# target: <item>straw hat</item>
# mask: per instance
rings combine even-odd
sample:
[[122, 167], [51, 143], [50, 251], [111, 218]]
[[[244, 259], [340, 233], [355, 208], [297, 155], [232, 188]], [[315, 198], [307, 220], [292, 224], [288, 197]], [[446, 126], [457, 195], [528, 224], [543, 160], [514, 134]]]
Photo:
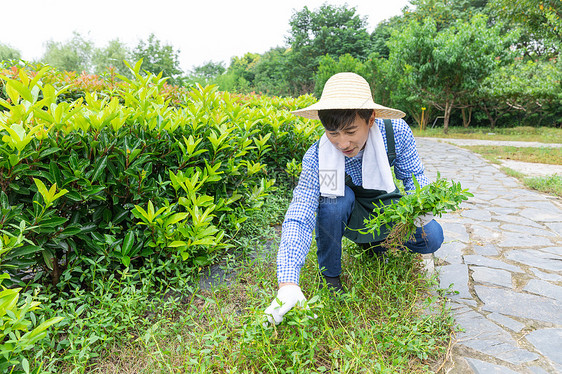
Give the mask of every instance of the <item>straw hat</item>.
[[324, 87], [321, 98], [318, 102], [308, 107], [298, 110], [292, 111], [293, 114], [310, 119], [319, 119], [318, 114], [318, 110], [333, 109], [375, 109], [375, 118], [392, 119], [398, 119], [404, 117], [405, 113], [399, 110], [390, 108], [377, 104], [373, 101], [369, 83], [362, 77], [354, 73], [346, 72], [338, 73], [329, 78]]

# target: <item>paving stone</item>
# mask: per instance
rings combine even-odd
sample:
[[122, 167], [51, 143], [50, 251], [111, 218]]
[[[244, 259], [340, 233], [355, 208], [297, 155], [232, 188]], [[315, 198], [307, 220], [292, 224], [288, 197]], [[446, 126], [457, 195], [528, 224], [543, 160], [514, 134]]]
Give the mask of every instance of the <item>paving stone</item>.
[[483, 256], [477, 255], [465, 255], [463, 257], [465, 264], [474, 265], [502, 269], [514, 272], [523, 272], [523, 270], [518, 267], [514, 265], [508, 264], [502, 261], [488, 258]]
[[542, 354], [558, 365], [562, 365], [562, 349], [559, 348], [562, 347], [562, 329], [551, 328], [549, 329], [544, 329], [536, 330], [526, 335], [526, 339]]
[[466, 243], [469, 242], [469, 236], [464, 225], [460, 223], [448, 223], [445, 225], [443, 225], [443, 228], [446, 240], [458, 240]]
[[476, 240], [480, 242], [485, 243], [495, 242], [502, 237], [502, 233], [496, 228], [492, 228], [492, 229], [480, 226], [481, 225], [472, 225], [472, 229], [471, 238], [472, 240]]
[[437, 268], [439, 273], [440, 288], [444, 289], [448, 289], [451, 284], [453, 284], [452, 291], [456, 291], [459, 293], [450, 295], [448, 297], [453, 300], [465, 302], [467, 300], [471, 300], [470, 304], [476, 304], [472, 299], [468, 286], [469, 277], [468, 274], [468, 269], [467, 265], [461, 264], [453, 264], [451, 265], [442, 266]]
[[562, 303], [556, 300], [531, 294], [526, 294], [500, 288], [493, 288], [479, 285], [475, 285], [474, 288], [477, 295], [484, 304], [481, 310], [501, 313], [501, 314], [552, 323], [556, 324], [560, 324], [560, 312], [562, 307]]
[[516, 189], [511, 189], [510, 193], [511, 192], [528, 201], [548, 201], [546, 197], [536, 192], [525, 189], [519, 188], [514, 188]]
[[499, 254], [498, 250], [496, 246], [492, 244], [487, 244], [483, 246], [477, 246], [473, 247], [473, 249], [476, 253], [477, 255], [486, 256], [493, 256]]
[[[509, 207], [510, 208], [502, 207], [490, 207], [489, 210], [490, 211], [497, 214], [502, 216], [503, 217], [506, 215], [508, 215], [516, 213], [520, 211], [520, 209]], [[494, 216], [495, 219], [498, 219], [498, 216]]]
[[548, 247], [540, 248], [540, 250], [544, 252], [548, 252], [559, 256], [562, 256], [562, 246], [557, 246], [555, 247]]
[[493, 356], [514, 364], [519, 364], [535, 360], [539, 357], [534, 353], [525, 350], [518, 347], [516, 342], [511, 335], [479, 313], [474, 311], [470, 311], [456, 316], [456, 322], [465, 330], [458, 334], [458, 344], [463, 345], [482, 353]]
[[465, 358], [473, 370], [475, 374], [518, 374], [518, 373], [504, 366], [497, 365], [472, 358]]
[[[534, 227], [512, 224], [504, 224], [500, 226], [504, 230], [515, 232], [524, 233], [530, 235], [545, 236], [552, 237], [558, 235], [549, 230], [542, 229]], [[505, 234], [508, 235], [510, 234]]]
[[504, 235], [504, 239], [497, 244], [502, 247], [528, 247], [545, 246], [549, 246], [553, 243], [547, 238], [540, 236], [533, 236], [523, 232], [505, 232]]
[[[509, 199], [503, 198], [498, 198], [489, 202], [496, 206], [500, 207], [509, 208], [519, 208], [519, 210], [527, 208], [529, 206], [523, 201], [511, 198]], [[503, 197], [505, 197], [505, 190], [503, 193]]]
[[496, 322], [505, 327], [506, 327], [515, 332], [518, 332], [522, 330], [525, 326], [525, 324], [519, 322], [511, 318], [495, 312], [488, 315], [487, 318]]
[[[532, 208], [535, 208], [541, 210], [547, 211], [554, 214], [558, 214], [559, 219], [556, 221], [560, 221], [560, 217], [562, 217], [562, 208], [559, 208], [554, 202], [549, 200], [546, 198], [544, 198], [544, 201], [538, 202], [532, 202], [528, 205]], [[529, 201], [528, 198], [527, 201]]]
[[554, 254], [540, 251], [536, 250], [515, 250], [506, 254], [506, 258], [514, 261], [541, 269], [549, 270], [557, 272], [562, 272], [562, 257]]
[[447, 262], [451, 264], [462, 264], [463, 260], [462, 253], [463, 255], [463, 251], [467, 246], [466, 244], [458, 241], [454, 241], [452, 242], [447, 242], [443, 243], [441, 247], [438, 251], [434, 252], [435, 257]]
[[562, 216], [562, 212], [558, 209], [547, 210], [535, 208], [526, 208], [521, 211], [521, 215], [532, 220], [543, 222], [559, 222]]
[[[479, 201], [490, 204], [490, 202], [494, 202], [498, 199], [500, 195], [493, 194], [487, 193], [477, 193], [479, 194], [475, 194], [475, 198], [478, 198]], [[513, 209], [511, 207], [507, 209]], [[485, 186], [484, 189], [485, 190], [486, 190]]]
[[548, 227], [559, 235], [562, 236], [562, 222], [554, 222], [552, 223], [546, 223], [546, 224]]
[[[542, 225], [524, 217], [522, 217], [518, 215], [502, 214], [503, 215], [494, 216], [494, 219], [506, 222], [528, 226], [530, 226], [539, 228], [543, 228], [543, 226]], [[514, 210], [517, 211], [519, 210]]]
[[465, 210], [461, 212], [461, 217], [471, 218], [478, 221], [491, 221], [491, 215], [489, 211], [480, 209], [476, 210]]
[[508, 288], [512, 288], [511, 273], [504, 270], [490, 268], [486, 267], [475, 266], [470, 270], [473, 270], [472, 277], [473, 281], [477, 283], [485, 283], [502, 286]]
[[531, 279], [523, 289], [525, 291], [529, 292], [554, 299], [562, 302], [562, 287], [554, 285], [551, 283], [541, 280]]
[[548, 372], [541, 368], [536, 366], [534, 366], [529, 368], [530, 371], [535, 374], [549, 374]]
[[560, 275], [544, 272], [538, 269], [537, 269], [531, 268], [533, 269], [530, 269], [535, 275], [541, 279], [549, 281], [560, 282], [562, 282], [562, 276]]

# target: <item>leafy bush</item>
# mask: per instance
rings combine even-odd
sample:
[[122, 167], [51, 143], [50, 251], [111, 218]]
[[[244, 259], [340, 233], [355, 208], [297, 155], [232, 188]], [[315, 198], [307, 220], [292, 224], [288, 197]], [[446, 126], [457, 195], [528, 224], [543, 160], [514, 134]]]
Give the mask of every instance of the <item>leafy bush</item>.
[[[274, 177], [285, 172], [277, 166], [304, 152], [317, 126], [288, 114], [287, 109], [308, 104], [313, 98], [291, 99], [252, 97], [243, 99], [220, 92], [213, 87], [197, 87], [184, 95], [177, 106], [164, 96], [165, 80], [152, 75], [140, 75], [140, 62], [131, 69], [135, 79], [121, 78], [123, 83], [101, 93], [84, 91], [84, 97], [70, 103], [57, 100], [65, 90], [43, 81], [51, 69], [45, 68], [29, 76], [24, 69], [18, 70], [17, 79], [2, 76], [7, 99], [0, 99], [5, 111], [0, 113], [0, 162], [2, 215], [0, 219], [0, 229], [6, 229], [17, 220], [23, 220], [29, 228], [26, 245], [14, 252], [10, 259], [15, 270], [30, 267], [49, 275], [53, 284], [57, 284], [65, 270], [76, 273], [69, 279], [80, 288], [80, 266], [86, 258], [104, 262], [110, 272], [125, 266], [141, 266], [149, 256], [180, 257], [196, 267], [208, 264], [230, 245], [228, 240], [235, 236], [249, 211], [259, 209], [265, 196], [274, 189]], [[13, 277], [19, 277], [18, 271], [11, 271]]]

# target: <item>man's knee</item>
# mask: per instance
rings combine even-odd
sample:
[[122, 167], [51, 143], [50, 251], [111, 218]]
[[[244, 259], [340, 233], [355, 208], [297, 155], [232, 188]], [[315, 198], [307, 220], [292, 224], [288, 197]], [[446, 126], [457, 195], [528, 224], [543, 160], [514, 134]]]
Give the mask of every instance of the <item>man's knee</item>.
[[415, 240], [407, 242], [406, 246], [415, 252], [424, 254], [433, 253], [439, 249], [444, 241], [444, 237], [443, 230], [440, 224], [437, 221], [433, 220], [426, 225], [416, 230]]

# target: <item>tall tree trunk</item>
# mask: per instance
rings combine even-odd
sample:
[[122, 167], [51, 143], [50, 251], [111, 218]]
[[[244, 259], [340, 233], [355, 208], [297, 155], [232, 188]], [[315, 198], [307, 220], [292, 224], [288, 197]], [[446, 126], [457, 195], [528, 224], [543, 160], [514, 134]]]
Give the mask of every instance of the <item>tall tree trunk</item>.
[[497, 119], [497, 117], [495, 117], [490, 109], [484, 104], [482, 107], [482, 108], [485, 112], [490, 122], [491, 130], [494, 130]]
[[[461, 109], [463, 121], [463, 126], [464, 128], [468, 128], [470, 124], [471, 121], [472, 107], [467, 107], [469, 108], [463, 108]], [[468, 112], [468, 117], [467, 114], [467, 110]]]
[[447, 134], [448, 132], [448, 128], [450, 116], [452, 109], [454, 101], [455, 100], [447, 100], [445, 104], [444, 119], [444, 134]]

